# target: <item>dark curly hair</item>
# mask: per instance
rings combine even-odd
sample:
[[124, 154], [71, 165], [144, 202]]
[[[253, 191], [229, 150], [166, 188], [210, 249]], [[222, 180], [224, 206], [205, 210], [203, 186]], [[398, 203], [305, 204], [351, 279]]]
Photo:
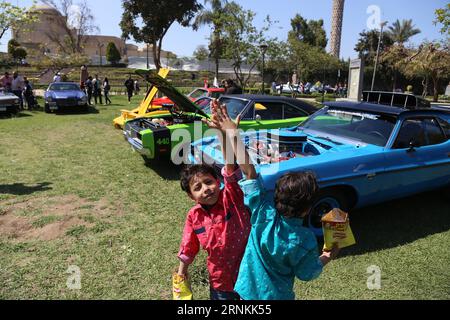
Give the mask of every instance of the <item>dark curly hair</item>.
[[302, 218], [313, 204], [316, 194], [319, 189], [315, 174], [312, 172], [300, 172], [298, 173], [289, 173], [284, 175], [277, 181], [274, 198], [275, 206], [276, 209], [279, 214], [287, 218]]
[[201, 164], [197, 165], [188, 165], [183, 168], [181, 172], [180, 181], [181, 189], [186, 192], [190, 194], [191, 193], [190, 188], [190, 182], [192, 178], [198, 174], [203, 174], [208, 175], [208, 174], [214, 177], [214, 179], [218, 179], [219, 178], [218, 174], [213, 166], [208, 165], [204, 164]]

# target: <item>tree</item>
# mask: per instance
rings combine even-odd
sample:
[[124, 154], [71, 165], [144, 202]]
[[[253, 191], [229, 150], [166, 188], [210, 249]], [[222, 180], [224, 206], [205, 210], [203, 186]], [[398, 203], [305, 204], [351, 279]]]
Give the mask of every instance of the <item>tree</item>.
[[199, 45], [201, 46], [197, 46], [196, 50], [194, 51], [193, 55], [197, 60], [202, 61], [206, 60], [208, 57], [210, 53], [208, 49], [203, 45]]
[[209, 47], [211, 54], [214, 58], [215, 62], [215, 75], [218, 79], [219, 67], [219, 60], [223, 53], [223, 45], [222, 38], [223, 28], [224, 22], [226, 18], [227, 11], [229, 7], [226, 0], [205, 0], [205, 4], [209, 2], [211, 6], [210, 10], [205, 8], [199, 12], [195, 19], [193, 26], [194, 30], [198, 30], [199, 27], [203, 25], [213, 25], [213, 33], [210, 39], [210, 43]]
[[380, 56], [380, 62], [392, 70], [393, 74], [393, 91], [397, 90], [397, 81], [398, 73], [402, 72], [406, 69], [409, 62], [408, 58], [412, 55], [412, 50], [404, 47], [402, 44], [395, 44], [390, 47], [384, 52]]
[[115, 45], [114, 42], [109, 42], [106, 49], [106, 60], [110, 62], [110, 63], [114, 65], [116, 64], [121, 60], [121, 56], [119, 51]]
[[292, 30], [288, 34], [288, 42], [299, 41], [304, 42], [304, 43], [324, 49], [326, 48], [328, 42], [324, 28], [324, 23], [322, 19], [318, 20], [312, 20], [308, 21], [302, 17], [298, 14], [291, 20], [291, 24]]
[[14, 39], [12, 39], [8, 42], [7, 51], [8, 49], [8, 54], [12, 57], [13, 57], [15, 50], [20, 47], [20, 43], [18, 43], [18, 41]]
[[342, 33], [342, 29], [344, 13], [344, 0], [333, 0], [332, 26], [331, 33], [331, 46], [330, 51], [333, 56], [339, 58], [340, 54], [341, 39]]
[[[448, 46], [435, 42], [424, 42], [414, 54], [410, 56], [408, 60], [411, 62], [406, 69], [406, 74], [412, 77], [423, 76], [426, 80], [429, 76], [433, 83], [433, 101], [437, 102], [439, 93], [439, 81], [449, 75], [450, 71], [450, 50]], [[426, 88], [423, 89], [426, 93]]]
[[[163, 1], [157, 0], [123, 0], [122, 6], [124, 10], [120, 24], [122, 30], [122, 34], [125, 39], [133, 37], [135, 41], [153, 45], [153, 59], [158, 71], [161, 67], [161, 51], [163, 39], [169, 29], [174, 22], [178, 22], [183, 26], [189, 26], [190, 22], [196, 13], [202, 6], [195, 0], [185, 0], [181, 1], [175, 0], [167, 0]], [[142, 24], [142, 28], [137, 26]]]
[[[94, 23], [94, 17], [88, 5], [86, 0], [75, 4], [72, 0], [59, 0], [59, 4], [56, 4], [55, 0], [43, 0], [43, 2], [56, 8], [63, 17], [54, 20], [54, 25], [50, 27], [48, 31], [45, 31], [45, 34], [49, 40], [57, 46], [62, 53], [67, 54], [83, 53], [85, 44], [86, 44], [88, 35], [98, 32], [99, 28]], [[60, 30], [63, 30], [63, 36], [60, 35]]]
[[[257, 30], [253, 25], [253, 21], [255, 13], [250, 10], [244, 10], [241, 6], [234, 2], [227, 3], [227, 15], [223, 27], [223, 40], [224, 57], [231, 60], [236, 78], [242, 87], [246, 87], [252, 71], [261, 60], [262, 55], [259, 48], [262, 43], [266, 43], [271, 40], [264, 37], [264, 36], [270, 28], [273, 23], [267, 15], [264, 21], [264, 25], [261, 30]], [[242, 66], [245, 64], [249, 66], [249, 70], [246, 75], [242, 70]]]
[[14, 52], [13, 59], [17, 61], [21, 61], [26, 58], [28, 54], [25, 48], [21, 47], [18, 47]]
[[420, 33], [421, 33], [421, 30], [416, 28], [415, 27], [412, 23], [412, 19], [406, 20], [402, 20], [401, 23], [398, 19], [392, 24], [393, 25], [388, 27], [389, 31], [388, 32], [391, 39], [396, 43], [402, 45], [408, 41], [411, 37]]
[[[0, 40], [9, 29], [16, 30], [20, 28], [25, 28], [29, 24], [33, 22], [37, 21], [37, 16], [30, 10], [18, 6], [14, 6], [12, 3], [2, 1], [0, 4]], [[31, 10], [34, 6], [34, 2], [31, 8]]]
[[300, 78], [304, 81], [309, 81], [324, 80], [327, 74], [332, 70], [337, 72], [340, 65], [339, 59], [327, 53], [322, 49], [320, 47], [312, 46], [306, 43], [298, 41], [290, 43], [289, 52], [288, 65], [295, 66], [295, 68], [299, 73]]
[[23, 48], [20, 45], [15, 39], [11, 39], [8, 43], [8, 53], [12, 59], [16, 62], [26, 58], [27, 54], [27, 51]]
[[450, 36], [450, 3], [448, 3], [445, 8], [437, 9], [435, 13], [436, 15], [436, 19], [434, 22], [435, 25], [439, 24], [438, 23], [442, 25], [441, 28], [440, 32], [444, 35]]
[[[380, 32], [376, 30], [365, 31], [365, 30], [359, 34], [360, 37], [354, 49], [355, 51], [359, 53], [359, 58], [363, 59], [366, 66], [373, 65], [375, 60], [379, 38], [380, 38]], [[380, 46], [380, 52], [383, 52], [394, 43], [390, 37], [388, 33], [383, 33], [382, 40]]]

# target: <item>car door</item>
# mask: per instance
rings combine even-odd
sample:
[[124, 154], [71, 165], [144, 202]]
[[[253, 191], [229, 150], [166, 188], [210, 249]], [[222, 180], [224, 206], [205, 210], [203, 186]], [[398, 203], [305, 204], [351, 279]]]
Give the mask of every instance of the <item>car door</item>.
[[435, 117], [414, 117], [405, 119], [402, 123], [396, 138], [391, 148], [387, 150], [385, 157], [386, 161], [382, 192], [390, 199], [406, 196], [438, 187], [449, 181], [450, 177], [450, 160], [449, 156], [450, 146], [450, 142]]

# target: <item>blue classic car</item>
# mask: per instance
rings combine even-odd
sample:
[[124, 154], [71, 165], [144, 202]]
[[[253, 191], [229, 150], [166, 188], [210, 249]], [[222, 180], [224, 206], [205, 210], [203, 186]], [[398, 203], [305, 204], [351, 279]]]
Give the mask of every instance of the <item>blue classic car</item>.
[[77, 83], [65, 82], [57, 82], [49, 85], [49, 86], [44, 95], [45, 101], [45, 112], [49, 113], [53, 111], [59, 111], [63, 109], [71, 107], [82, 108], [83, 112], [88, 110], [88, 100], [86, 94], [82, 91]]
[[[432, 107], [412, 95], [406, 95], [402, 98], [398, 95], [379, 93], [376, 97], [367, 98], [373, 103], [363, 102], [331, 102], [298, 126], [287, 129], [246, 133], [242, 135], [244, 143], [267, 191], [268, 200], [272, 200], [276, 181], [285, 173], [310, 170], [316, 172], [321, 190], [319, 195], [305, 222], [317, 235], [321, 234], [321, 217], [333, 208], [348, 210], [407, 196], [424, 191], [450, 186], [450, 109]], [[191, 146], [190, 161], [197, 163], [203, 161], [219, 167], [223, 165], [223, 158], [216, 138], [206, 138], [195, 142]], [[385, 106], [378, 103], [385, 100]]]

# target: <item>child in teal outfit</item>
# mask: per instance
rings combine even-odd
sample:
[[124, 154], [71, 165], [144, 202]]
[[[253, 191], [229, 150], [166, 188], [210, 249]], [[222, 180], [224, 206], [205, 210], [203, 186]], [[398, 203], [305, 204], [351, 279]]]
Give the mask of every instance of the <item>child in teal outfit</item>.
[[[253, 165], [240, 137], [238, 129], [239, 118], [236, 123], [230, 120], [225, 105], [218, 106], [216, 101], [212, 104], [213, 114], [211, 121], [206, 121], [209, 127], [220, 129], [224, 134], [227, 145], [231, 145], [231, 149], [223, 148], [227, 165], [230, 165], [230, 159], [235, 159], [246, 174], [248, 179], [240, 185], [249, 202], [249, 207], [252, 213], [250, 234], [234, 289], [243, 300], [263, 300], [274, 299], [281, 300], [294, 299], [293, 285], [295, 277], [305, 281], [312, 280], [319, 276], [322, 271], [323, 266], [336, 256], [339, 250], [336, 246], [329, 252], [324, 252], [319, 256], [317, 241], [312, 231], [303, 227], [302, 218], [307, 214], [313, 203], [314, 198], [319, 188], [315, 176], [311, 172], [291, 173], [283, 176], [277, 181], [273, 206], [264, 199], [264, 193], [258, 179]], [[235, 155], [230, 157], [225, 150], [231, 151]]]
[[295, 276], [304, 281], [313, 280], [321, 274], [323, 266], [337, 256], [339, 250], [336, 246], [329, 252], [324, 252], [319, 257], [317, 241], [313, 233], [308, 229], [303, 227], [303, 218], [309, 211], [318, 188], [315, 176], [309, 172], [286, 174], [277, 181], [274, 200], [275, 207], [264, 199], [264, 192], [258, 180], [248, 180], [243, 182], [241, 186], [249, 202], [249, 206], [252, 213], [251, 221], [252, 227], [245, 253], [240, 268], [235, 290], [243, 300], [291, 300], [295, 298], [293, 288]]

